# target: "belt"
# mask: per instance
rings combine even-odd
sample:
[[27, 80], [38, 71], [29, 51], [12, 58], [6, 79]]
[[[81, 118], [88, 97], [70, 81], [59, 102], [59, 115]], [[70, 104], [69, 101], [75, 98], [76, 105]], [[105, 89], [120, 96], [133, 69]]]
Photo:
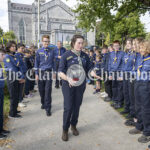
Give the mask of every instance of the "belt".
[[45, 70], [41, 70], [41, 72], [52, 72], [52, 70], [51, 69], [47, 69]]

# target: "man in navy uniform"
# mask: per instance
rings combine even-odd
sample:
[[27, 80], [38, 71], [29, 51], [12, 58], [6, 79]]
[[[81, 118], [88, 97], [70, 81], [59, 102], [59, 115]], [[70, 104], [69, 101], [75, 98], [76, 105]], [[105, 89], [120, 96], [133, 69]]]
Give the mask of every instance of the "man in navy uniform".
[[[122, 51], [120, 51], [120, 42], [118, 41], [114, 41], [113, 44], [114, 52], [113, 50], [110, 54], [110, 57], [108, 65], [109, 77], [110, 80], [112, 80], [112, 92], [113, 94], [112, 99], [114, 103], [110, 106], [112, 106], [116, 109], [122, 108], [123, 106], [123, 84], [121, 72], [122, 72], [123, 62], [124, 52]], [[113, 78], [114, 76], [114, 80]]]
[[[24, 54], [25, 45], [21, 43], [20, 42], [17, 46], [18, 50], [17, 48], [17, 51], [15, 55], [19, 60], [22, 71], [24, 74], [25, 75], [27, 71], [27, 68], [24, 61], [24, 56], [23, 52]], [[23, 97], [24, 83], [19, 83], [19, 89], [18, 87], [19, 91], [18, 94], [19, 92], [19, 107], [26, 107], [26, 106], [23, 102]]]
[[38, 82], [38, 86], [40, 95], [41, 97], [41, 105], [42, 103], [41, 109], [45, 109], [46, 111], [47, 116], [51, 116], [51, 105], [52, 97], [51, 99], [52, 85], [52, 70], [54, 67], [54, 50], [52, 50], [48, 47], [50, 42], [50, 37], [47, 35], [43, 35], [42, 40], [43, 47], [39, 49], [36, 53], [35, 62], [35, 77]]
[[66, 51], [66, 50], [63, 46], [62, 48], [62, 44], [59, 40], [57, 43], [57, 49], [56, 47], [54, 51], [55, 55], [55, 59], [54, 63], [56, 64], [54, 64], [56, 72], [56, 77], [55, 88], [59, 88], [59, 85], [60, 83], [58, 79], [58, 72], [59, 64], [61, 57]]
[[15, 52], [16, 54], [16, 45], [15, 41], [9, 41], [7, 44], [6, 48], [6, 52], [7, 54], [5, 56], [4, 63], [7, 79], [7, 84], [10, 97], [10, 106], [9, 117], [12, 118], [18, 118], [22, 117], [17, 113], [21, 113], [17, 109], [19, 101], [19, 84], [24, 83], [25, 81], [25, 76], [23, 72], [22, 67], [20, 64], [20, 60], [16, 57]]

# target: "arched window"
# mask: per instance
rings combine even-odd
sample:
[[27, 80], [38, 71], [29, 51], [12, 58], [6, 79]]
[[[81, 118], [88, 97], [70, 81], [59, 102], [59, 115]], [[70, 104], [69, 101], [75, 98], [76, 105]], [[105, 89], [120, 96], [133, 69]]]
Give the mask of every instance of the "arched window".
[[21, 19], [19, 23], [19, 36], [20, 42], [25, 43], [25, 27], [23, 19]]

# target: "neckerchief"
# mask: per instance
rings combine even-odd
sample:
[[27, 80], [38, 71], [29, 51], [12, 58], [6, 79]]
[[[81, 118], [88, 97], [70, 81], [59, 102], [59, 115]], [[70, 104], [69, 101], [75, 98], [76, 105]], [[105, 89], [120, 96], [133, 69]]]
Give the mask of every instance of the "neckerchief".
[[[141, 70], [143, 66], [143, 63], [148, 60], [150, 60], [150, 55], [148, 55], [147, 58], [143, 59], [142, 59], [141, 63], [138, 67], [137, 72], [139, 77], [141, 74]], [[143, 58], [144, 58], [144, 57], [143, 56]]]
[[80, 66], [82, 66], [82, 60], [80, 56], [81, 56], [81, 51], [71, 50], [74, 54], [78, 56], [78, 61]]

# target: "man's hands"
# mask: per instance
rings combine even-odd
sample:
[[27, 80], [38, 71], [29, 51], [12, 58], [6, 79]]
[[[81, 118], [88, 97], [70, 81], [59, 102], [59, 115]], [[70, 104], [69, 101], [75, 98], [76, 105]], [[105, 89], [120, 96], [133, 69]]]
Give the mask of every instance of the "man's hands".
[[25, 83], [25, 79], [21, 79], [20, 81], [19, 79], [19, 83]]
[[39, 80], [39, 76], [37, 75], [35, 75], [36, 82], [37, 81]]
[[75, 85], [77, 81], [75, 81], [71, 78], [67, 78], [68, 83], [69, 81], [69, 86], [71, 87], [75, 86]]

